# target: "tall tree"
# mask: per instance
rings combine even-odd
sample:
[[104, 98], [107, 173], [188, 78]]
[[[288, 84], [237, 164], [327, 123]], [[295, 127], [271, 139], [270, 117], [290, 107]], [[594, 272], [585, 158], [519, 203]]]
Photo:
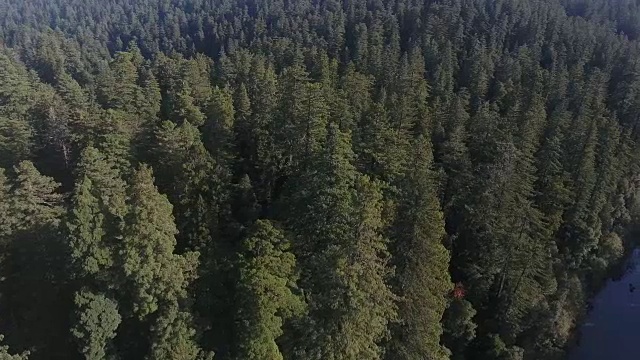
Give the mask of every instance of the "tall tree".
[[443, 215], [437, 197], [437, 180], [432, 167], [431, 143], [422, 136], [413, 143], [414, 153], [410, 167], [401, 183], [397, 219], [392, 229], [396, 270], [396, 291], [399, 296], [398, 315], [398, 324], [394, 326], [393, 337], [389, 346], [388, 358], [397, 359], [448, 359], [449, 351], [440, 344], [442, 329], [440, 321], [448, 304], [448, 294], [453, 289], [448, 271], [450, 254], [443, 244], [445, 236]]
[[247, 237], [242, 243], [243, 252], [241, 256], [239, 282], [237, 295], [239, 307], [237, 318], [238, 349], [235, 358], [253, 360], [264, 359], [275, 360], [284, 358], [277, 342], [282, 335], [284, 322], [293, 317], [301, 315], [305, 307], [296, 284], [297, 278], [297, 269], [295, 257], [290, 251], [288, 242], [284, 235], [267, 220], [258, 220]]
[[76, 294], [75, 299], [75, 303], [79, 310], [79, 314], [75, 326], [71, 329], [72, 333], [78, 340], [80, 351], [86, 359], [96, 360], [107, 359], [108, 354], [109, 342], [116, 334], [115, 332], [121, 320], [115, 301], [104, 296], [84, 291]]
[[55, 354], [62, 355], [70, 351], [67, 347], [68, 321], [67, 321], [71, 300], [66, 288], [67, 270], [63, 240], [60, 230], [60, 225], [64, 211], [62, 194], [58, 193], [59, 184], [52, 179], [42, 175], [31, 162], [23, 161], [14, 168], [14, 176], [9, 199], [9, 213], [14, 222], [8, 235], [5, 251], [8, 257], [3, 264], [3, 275], [6, 279], [2, 285], [3, 300], [6, 311], [2, 316], [3, 328], [13, 329], [6, 339], [14, 348], [25, 349], [35, 345], [39, 353], [36, 357]]
[[333, 359], [380, 358], [383, 352], [378, 343], [385, 337], [388, 321], [394, 317], [395, 312], [392, 293], [385, 281], [388, 275], [386, 241], [382, 234], [382, 201], [379, 186], [355, 171], [349, 137], [332, 124], [329, 128], [325, 147], [308, 167], [297, 184], [305, 184], [306, 191], [294, 191], [292, 200], [292, 215], [288, 218], [291, 229], [295, 235], [294, 249], [302, 265], [301, 285], [307, 295], [309, 306], [309, 315], [300, 324], [303, 335], [295, 349], [296, 356], [303, 356], [313, 359]]
[[[120, 253], [122, 270], [131, 296], [131, 311], [141, 319], [161, 309], [181, 306], [187, 298], [186, 288], [194, 275], [198, 253], [187, 253], [179, 255], [173, 253], [176, 243], [175, 236], [177, 232], [172, 213], [172, 207], [165, 196], [159, 193], [153, 182], [153, 176], [149, 167], [143, 165], [135, 173], [128, 193], [130, 200], [130, 210], [125, 219], [126, 225]], [[156, 321], [162, 321], [161, 315]]]

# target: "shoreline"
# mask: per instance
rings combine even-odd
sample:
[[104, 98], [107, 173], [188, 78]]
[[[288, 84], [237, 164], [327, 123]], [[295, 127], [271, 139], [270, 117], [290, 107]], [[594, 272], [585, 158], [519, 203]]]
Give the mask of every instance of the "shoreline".
[[585, 301], [583, 311], [579, 314], [575, 321], [576, 325], [572, 330], [571, 335], [565, 347], [565, 352], [564, 359], [571, 359], [572, 353], [580, 348], [584, 334], [582, 329], [590, 323], [589, 319], [592, 315], [594, 311], [603, 310], [596, 308], [598, 304], [594, 304], [606, 289], [613, 284], [620, 282], [627, 277], [633, 275], [633, 270], [636, 270], [637, 261], [640, 257], [640, 249], [634, 246], [629, 249], [622, 258], [619, 264], [610, 269], [607, 276], [602, 278], [591, 290], [588, 297]]

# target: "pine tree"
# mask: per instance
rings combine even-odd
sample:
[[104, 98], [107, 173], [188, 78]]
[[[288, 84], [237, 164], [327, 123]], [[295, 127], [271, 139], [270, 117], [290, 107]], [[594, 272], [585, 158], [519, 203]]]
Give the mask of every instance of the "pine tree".
[[92, 147], [88, 147], [83, 151], [78, 168], [78, 179], [74, 192], [71, 207], [66, 222], [72, 274], [76, 288], [72, 334], [76, 339], [80, 352], [88, 359], [102, 359], [115, 354], [117, 347], [111, 344], [122, 318], [117, 310], [120, 298], [114, 294], [123, 289], [122, 277], [117, 270], [116, 264], [124, 227], [124, 217], [128, 210], [126, 202], [126, 184], [121, 178], [121, 172], [129, 169], [121, 169], [118, 163], [122, 162], [122, 158], [109, 156]]
[[198, 253], [174, 254], [176, 229], [171, 205], [165, 196], [160, 194], [153, 183], [153, 176], [149, 167], [142, 165], [134, 174], [128, 194], [130, 199], [130, 210], [126, 217], [126, 226], [119, 255], [123, 274], [130, 297], [128, 306], [139, 319], [152, 318], [150, 359], [164, 359], [171, 354], [178, 359], [193, 359], [198, 350], [193, 338], [194, 334], [190, 317], [184, 313], [187, 297], [186, 289], [196, 275]]
[[512, 143], [504, 140], [505, 132], [497, 128], [499, 121], [498, 113], [490, 105], [479, 109], [470, 122], [468, 149], [470, 169], [469, 178], [474, 180], [463, 184], [467, 187], [467, 196], [458, 200], [461, 205], [455, 219], [462, 219], [461, 224], [454, 224], [457, 237], [454, 240], [452, 250], [452, 265], [455, 281], [462, 281], [468, 289], [470, 301], [476, 305], [484, 300], [493, 284], [495, 274], [500, 270], [496, 260], [505, 258], [499, 255], [500, 248], [499, 243], [493, 233], [494, 225], [500, 218], [497, 210], [508, 176], [505, 172], [512, 168], [502, 164], [512, 159], [513, 151]]
[[60, 218], [63, 213], [62, 202], [62, 195], [56, 191], [59, 186], [52, 178], [41, 175], [32, 162], [24, 161], [18, 164], [14, 169], [16, 176], [15, 185], [12, 190], [12, 201], [11, 205], [16, 216], [17, 226], [19, 230], [31, 229], [35, 227], [47, 227], [45, 226], [57, 227], [60, 222]]
[[190, 85], [184, 79], [180, 79], [177, 82], [176, 90], [174, 88], [175, 94], [173, 94], [174, 99], [173, 108], [173, 114], [172, 118], [177, 122], [187, 121], [196, 126], [202, 126], [205, 122], [205, 116], [200, 109], [195, 104], [195, 100], [192, 98]]
[[142, 318], [158, 310], [162, 302], [177, 302], [185, 297], [185, 289], [189, 282], [196, 264], [197, 253], [190, 253], [183, 255], [172, 254], [176, 243], [175, 236], [177, 232], [171, 210], [173, 208], [164, 195], [159, 194], [153, 182], [153, 177], [150, 169], [146, 166], [141, 166], [135, 173], [129, 192], [130, 202], [130, 210], [126, 217], [126, 226], [123, 241], [123, 248], [120, 253], [124, 274], [131, 289], [133, 312]]
[[78, 173], [79, 179], [73, 196], [72, 207], [67, 220], [67, 225], [69, 238], [70, 254], [75, 267], [74, 274], [86, 284], [100, 285], [102, 291], [112, 288], [118, 283], [111, 269], [115, 264], [115, 257], [119, 240], [122, 236], [125, 216], [128, 210], [126, 203], [126, 183], [121, 179], [122, 174], [116, 162], [118, 158], [108, 157], [93, 147], [88, 147], [83, 151]]
[[33, 105], [37, 99], [38, 92], [32, 78], [23, 64], [16, 61], [15, 54], [3, 48], [0, 52], [0, 105], [0, 142], [0, 167], [10, 168], [25, 160], [29, 160], [34, 150], [35, 142], [33, 125], [29, 117], [33, 109]]
[[258, 130], [252, 122], [251, 102], [245, 84], [241, 84], [234, 95], [234, 108], [236, 109], [234, 122], [235, 146], [235, 150], [239, 157], [240, 164], [238, 164], [242, 172], [247, 172], [251, 171], [255, 160], [257, 149], [257, 136]]
[[536, 193], [535, 199], [537, 206], [545, 216], [545, 221], [549, 229], [552, 233], [556, 232], [562, 224], [564, 211], [571, 199], [571, 193], [568, 187], [569, 175], [564, 168], [562, 163], [563, 153], [562, 143], [564, 138], [563, 124], [564, 124], [568, 115], [566, 112], [557, 111], [551, 114], [549, 124], [541, 146], [537, 154], [536, 163], [537, 170], [535, 187]]
[[159, 85], [157, 80], [149, 66], [145, 66], [140, 70], [140, 74], [138, 83], [142, 88], [142, 93], [141, 91], [142, 98], [140, 102], [143, 107], [137, 110], [142, 117], [144, 123], [154, 123], [161, 110], [162, 97]]
[[493, 71], [494, 65], [492, 61], [490, 51], [484, 39], [478, 40], [476, 39], [471, 46], [471, 50], [466, 54], [462, 68], [462, 72], [463, 86], [469, 89], [471, 97], [471, 105], [474, 110], [477, 110], [483, 102], [489, 88], [490, 72]]
[[449, 228], [457, 228], [460, 224], [465, 201], [469, 191], [468, 187], [471, 182], [471, 165], [468, 145], [469, 135], [467, 131], [469, 116], [467, 109], [469, 100], [465, 93], [461, 93], [454, 96], [445, 114], [447, 121], [444, 125], [444, 137], [437, 154], [446, 177], [443, 186], [442, 204]]
[[89, 97], [79, 83], [68, 74], [64, 72], [58, 79], [56, 88], [57, 92], [68, 107], [69, 125], [72, 139], [74, 144], [81, 148], [88, 146], [98, 134], [99, 125], [98, 122], [98, 114], [99, 110], [94, 104], [90, 103]]
[[246, 235], [246, 231], [254, 225], [255, 220], [259, 217], [261, 212], [251, 180], [248, 175], [243, 175], [236, 185], [235, 183], [230, 197], [231, 207], [231, 215], [238, 228], [236, 234], [243, 234], [237, 237], [242, 237]]
[[[227, 340], [231, 335], [229, 330], [231, 323], [219, 319], [233, 316], [233, 312], [229, 309], [233, 305], [232, 288], [230, 284], [231, 260], [234, 256], [236, 236], [233, 219], [228, 218], [227, 209], [229, 189], [226, 184], [228, 173], [216, 164], [200, 139], [200, 131], [187, 121], [178, 126], [170, 122], [164, 122], [161, 128], [156, 131], [155, 162], [160, 188], [168, 194], [170, 200], [175, 206], [173, 210], [178, 231], [176, 248], [179, 253], [186, 251], [198, 251], [202, 256], [202, 262], [197, 270], [201, 277], [192, 285], [190, 290], [196, 303], [195, 307], [202, 321], [210, 322], [214, 335], [208, 333], [207, 338], [212, 347], [221, 344], [231, 346]], [[176, 321], [183, 317], [176, 315]]]
[[427, 98], [429, 94], [429, 90], [428, 85], [424, 77], [425, 72], [424, 65], [424, 59], [416, 50], [408, 56], [404, 55], [397, 79], [392, 89], [394, 90], [390, 99], [391, 109], [390, 113], [392, 126], [402, 135], [406, 136], [410, 134], [425, 134], [429, 133], [432, 126], [430, 122], [429, 110], [427, 104]]
[[78, 312], [76, 323], [71, 332], [78, 342], [80, 351], [87, 360], [97, 360], [108, 359], [109, 345], [110, 340], [116, 335], [116, 330], [121, 320], [115, 301], [104, 296], [91, 293], [87, 291], [81, 291], [75, 295], [75, 302]]
[[[278, 166], [281, 162], [279, 153], [276, 146], [276, 136], [278, 129], [275, 125], [274, 118], [276, 114], [275, 110], [277, 105], [277, 82], [274, 69], [262, 58], [255, 57], [251, 65], [251, 70], [254, 75], [247, 81], [247, 93], [251, 107], [251, 125], [252, 137], [255, 147], [251, 155], [252, 171], [248, 172], [253, 182], [255, 192], [260, 203], [269, 202], [272, 198], [272, 194], [278, 174]], [[242, 115], [243, 108], [238, 109]], [[242, 126], [242, 122], [237, 125]]]
[[14, 220], [5, 247], [6, 259], [3, 263], [3, 275], [6, 279], [0, 289], [3, 295], [3, 306], [4, 312], [0, 318], [5, 326], [12, 329], [7, 338], [15, 347], [22, 348], [37, 346], [38, 350], [57, 356], [68, 351], [65, 334], [68, 334], [69, 295], [66, 291], [66, 263], [64, 245], [60, 232], [60, 225], [64, 211], [62, 197], [58, 190], [59, 184], [52, 179], [42, 175], [31, 162], [23, 161], [14, 168], [13, 185], [9, 193], [8, 212]]
[[122, 125], [122, 132], [129, 135], [137, 135], [153, 121], [157, 112], [158, 90], [155, 82], [147, 70], [142, 67], [142, 59], [138, 51], [135, 49], [131, 51], [117, 53], [113, 61], [109, 64], [109, 68], [103, 71], [97, 79], [97, 99], [104, 108], [120, 112], [123, 118]]
[[10, 168], [12, 166], [17, 165], [20, 161], [27, 160], [31, 157], [32, 150], [34, 146], [33, 141], [33, 129], [24, 118], [19, 118], [5, 117], [0, 112], [0, 167]]
[[287, 173], [294, 171], [316, 151], [325, 137], [325, 131], [329, 115], [329, 111], [320, 84], [309, 82], [309, 75], [301, 65], [295, 65], [286, 69], [278, 80], [280, 98], [279, 102], [280, 106], [273, 124], [277, 127], [276, 138], [276, 144], [280, 157], [280, 171]]
[[505, 327], [510, 329], [501, 333], [507, 344], [513, 344], [516, 334], [528, 326], [523, 319], [532, 309], [545, 303], [545, 295], [549, 295], [555, 291], [556, 284], [553, 272], [552, 256], [556, 253], [555, 245], [551, 240], [553, 235], [546, 228], [543, 215], [535, 205], [533, 201], [535, 179], [534, 155], [539, 143], [539, 139], [546, 120], [545, 110], [539, 95], [533, 94], [530, 98], [528, 109], [521, 114], [520, 126], [516, 133], [516, 154], [508, 183], [503, 191], [501, 203], [502, 224], [497, 226], [497, 235], [502, 240], [501, 248], [505, 249], [505, 260], [501, 273], [496, 302], [505, 301], [500, 310], [505, 312]]
[[289, 318], [301, 315], [304, 305], [297, 288], [297, 269], [295, 257], [290, 251], [288, 242], [280, 231], [267, 220], [258, 220], [247, 237], [242, 243], [242, 258], [240, 262], [240, 271], [237, 297], [238, 297], [237, 333], [240, 338], [238, 342], [238, 349], [235, 357], [239, 359], [256, 360], [260, 359], [269, 360], [284, 359], [277, 341], [283, 334], [283, 325]]
[[193, 360], [202, 358], [211, 359], [209, 355], [201, 351], [194, 340], [196, 333], [193, 327], [193, 320], [191, 314], [187, 311], [182, 311], [176, 306], [172, 304], [159, 310], [154, 324], [152, 325], [150, 338], [151, 346], [151, 352], [146, 358], [152, 360], [170, 359], [181, 360]]
[[68, 178], [68, 171], [64, 171], [72, 166], [72, 159], [75, 152], [73, 148], [73, 139], [71, 131], [71, 120], [69, 108], [56, 93], [53, 88], [46, 86], [41, 86], [39, 93], [33, 109], [33, 127], [35, 131], [34, 141], [36, 145], [35, 157], [40, 168], [44, 171], [60, 179]]
[[134, 53], [130, 52], [119, 52], [115, 57], [113, 61], [109, 64], [109, 68], [98, 78], [98, 99], [106, 108], [122, 110], [128, 113], [133, 113], [136, 111], [135, 100], [142, 97], [137, 94], [142, 91], [137, 84], [138, 78], [137, 67], [134, 61]]
[[113, 265], [113, 257], [112, 250], [102, 242], [106, 234], [105, 223], [105, 215], [102, 213], [99, 199], [92, 194], [94, 190], [94, 186], [91, 180], [85, 176], [78, 185], [75, 191], [71, 216], [67, 224], [69, 229], [70, 237], [71, 256], [76, 262], [78, 276], [90, 276], [102, 272]]
[[373, 79], [365, 74], [357, 72], [353, 65], [349, 65], [346, 70], [346, 74], [341, 77], [341, 84], [340, 88], [344, 91], [342, 95], [344, 97], [347, 104], [349, 117], [341, 120], [348, 126], [341, 126], [341, 128], [350, 128], [357, 124], [365, 113], [371, 107], [371, 95], [373, 84]]
[[233, 98], [229, 88], [222, 88], [215, 87], [213, 91], [212, 99], [207, 111], [207, 122], [204, 126], [203, 133], [205, 146], [211, 153], [217, 163], [224, 164], [228, 164], [232, 155], [232, 148], [234, 120], [235, 111], [233, 105]]
[[194, 58], [184, 61], [181, 67], [181, 71], [180, 78], [184, 79], [189, 84], [191, 91], [190, 95], [193, 97], [195, 105], [203, 109], [212, 97], [211, 74], [212, 60], [202, 54], [196, 54]]
[[358, 156], [358, 164], [360, 169], [365, 173], [375, 178], [394, 184], [400, 176], [403, 169], [406, 165], [407, 138], [401, 132], [394, 129], [391, 123], [387, 112], [383, 104], [377, 102], [372, 105], [369, 111], [363, 115], [356, 134], [354, 147]]
[[443, 344], [452, 351], [451, 360], [461, 360], [465, 359], [465, 351], [467, 347], [475, 337], [477, 324], [472, 320], [477, 313], [469, 301], [457, 298], [452, 300], [444, 315], [442, 323], [443, 329]]
[[424, 138], [419, 138], [413, 145], [415, 154], [411, 162], [412, 166], [402, 182], [398, 208], [397, 223], [393, 226], [394, 253], [396, 269], [397, 292], [400, 297], [398, 314], [399, 322], [394, 328], [393, 336], [388, 355], [391, 359], [448, 359], [449, 351], [440, 344], [442, 329], [440, 321], [448, 304], [447, 296], [452, 288], [450, 276], [448, 270], [450, 254], [442, 243], [445, 236], [443, 215], [436, 194], [437, 184], [432, 168], [431, 143]]
[[210, 155], [206, 150], [200, 139], [200, 133], [197, 128], [186, 122], [179, 126], [169, 122], [164, 122], [156, 132], [155, 160], [159, 183], [161, 187], [168, 195], [175, 207], [174, 211], [179, 232], [179, 248], [202, 251], [210, 245], [216, 229], [218, 212], [217, 208], [222, 200], [221, 180], [219, 178], [219, 171]]
[[312, 359], [355, 359], [362, 358], [379, 359], [382, 353], [379, 343], [385, 335], [388, 321], [394, 318], [393, 296], [385, 280], [388, 276], [386, 242], [382, 234], [382, 200], [379, 187], [356, 172], [353, 163], [353, 155], [348, 137], [333, 124], [329, 128], [326, 147], [309, 166], [297, 183], [305, 185], [305, 191], [294, 191], [292, 214], [289, 219], [291, 229], [295, 235], [294, 249], [302, 265], [301, 285], [308, 297], [309, 315], [300, 324], [303, 335], [295, 350], [296, 355]]
[[[597, 128], [596, 119], [591, 118], [586, 125], [582, 125], [584, 133], [575, 135], [573, 141], [579, 141], [578, 145], [574, 143], [577, 148], [573, 150], [571, 155], [578, 161], [572, 166], [573, 170], [571, 175], [573, 196], [572, 205], [569, 210], [562, 230], [564, 234], [561, 239], [559, 247], [564, 254], [568, 267], [577, 268], [586, 258], [589, 252], [595, 248], [598, 236], [594, 232], [600, 230], [596, 227], [592, 228], [588, 222], [589, 214], [589, 202], [596, 184], [596, 178], [595, 174], [596, 166], [595, 162], [597, 141]], [[582, 135], [583, 139], [574, 139]]]
[[6, 238], [12, 231], [14, 224], [13, 215], [11, 214], [10, 199], [10, 186], [7, 178], [5, 174], [5, 169], [0, 167], [0, 241], [1, 239], [0, 246], [5, 246]]
[[349, 242], [345, 250], [346, 254], [346, 268], [339, 271], [345, 275], [344, 281], [347, 288], [347, 306], [353, 310], [347, 315], [344, 323], [345, 337], [342, 344], [345, 348], [345, 354], [336, 357], [353, 359], [362, 358], [382, 358], [384, 351], [380, 345], [383, 339], [387, 339], [389, 323], [395, 320], [397, 311], [394, 296], [387, 281], [393, 274], [389, 265], [390, 256], [387, 248], [389, 241], [384, 232], [383, 209], [384, 203], [382, 193], [381, 184], [372, 181], [366, 176], [359, 175], [356, 179], [354, 204], [356, 218], [352, 227], [355, 231], [354, 239]]

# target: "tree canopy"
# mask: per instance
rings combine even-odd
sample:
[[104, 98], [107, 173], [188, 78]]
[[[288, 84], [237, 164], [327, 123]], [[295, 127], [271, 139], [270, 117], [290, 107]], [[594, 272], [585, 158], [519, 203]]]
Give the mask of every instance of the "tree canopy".
[[561, 359], [592, 293], [634, 245], [640, 223], [640, 6], [634, 0], [111, 0], [0, 0], [0, 335], [0, 359], [31, 359], [330, 360]]

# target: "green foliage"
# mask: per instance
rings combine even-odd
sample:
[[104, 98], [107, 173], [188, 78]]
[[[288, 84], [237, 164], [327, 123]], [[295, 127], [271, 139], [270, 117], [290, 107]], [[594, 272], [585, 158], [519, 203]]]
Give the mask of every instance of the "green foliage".
[[266, 220], [258, 220], [242, 244], [243, 256], [241, 262], [238, 289], [239, 312], [237, 318], [238, 333], [240, 337], [236, 358], [241, 359], [256, 360], [260, 359], [271, 360], [284, 359], [276, 341], [283, 333], [284, 322], [293, 317], [301, 315], [304, 308], [304, 302], [298, 294], [299, 290], [296, 285], [297, 273], [295, 256], [290, 252], [289, 245], [283, 234]]
[[159, 194], [153, 182], [153, 176], [150, 168], [143, 165], [134, 173], [131, 186], [128, 193], [130, 200], [130, 210], [125, 219], [125, 229], [120, 253], [124, 275], [132, 296], [133, 311], [138, 317], [143, 318], [156, 311], [163, 302], [177, 302], [186, 296], [186, 288], [190, 281], [197, 263], [197, 253], [188, 253], [184, 255], [179, 255], [172, 253], [176, 243], [175, 236], [177, 232], [172, 213], [172, 206], [164, 195]]
[[124, 217], [128, 210], [126, 202], [126, 184], [121, 178], [120, 170], [115, 158], [106, 156], [98, 150], [92, 147], [87, 147], [83, 152], [78, 169], [79, 180], [76, 186], [72, 202], [72, 208], [67, 221], [69, 236], [70, 255], [76, 267], [76, 275], [92, 283], [97, 280], [113, 282], [108, 278], [112, 276], [111, 267], [115, 264], [116, 240], [122, 236], [123, 223]]
[[387, 241], [382, 232], [382, 197], [379, 185], [357, 173], [353, 164], [353, 155], [348, 137], [333, 124], [329, 129], [325, 147], [310, 165], [303, 177], [308, 190], [296, 192], [293, 200], [295, 217], [290, 217], [292, 230], [296, 235], [294, 247], [302, 264], [302, 288], [308, 293], [309, 305], [309, 316], [302, 321], [303, 342], [298, 344], [296, 352], [310, 359], [334, 359], [381, 358], [382, 352], [378, 344], [386, 334], [387, 323], [395, 317], [394, 297], [386, 282], [390, 272], [386, 247]]
[[9, 204], [10, 196], [10, 185], [6, 175], [6, 172], [4, 168], [0, 168], [0, 235], [0, 239], [2, 239], [3, 247], [7, 236], [11, 234], [13, 228], [13, 224], [14, 220], [11, 211], [10, 202]]
[[59, 185], [52, 178], [41, 175], [32, 162], [24, 161], [18, 164], [14, 169], [15, 175], [15, 185], [12, 190], [12, 208], [16, 223], [16, 229], [21, 230], [36, 227], [44, 227], [46, 226], [57, 227], [60, 222], [60, 218], [63, 213], [62, 200], [62, 195], [56, 192]]
[[3, 158], [0, 163], [0, 166], [9, 167], [23, 160], [30, 158], [32, 145], [32, 130], [28, 123], [23, 120], [17, 120], [0, 116], [0, 151], [3, 155]]
[[360, 123], [354, 147], [358, 154], [358, 158], [359, 167], [366, 173], [393, 183], [397, 180], [406, 164], [406, 154], [408, 145], [407, 140], [409, 139], [391, 125], [389, 116], [383, 104], [379, 103], [375, 103], [371, 107], [368, 113], [364, 114]]
[[99, 200], [91, 193], [93, 185], [90, 179], [85, 177], [78, 186], [74, 198], [74, 208], [68, 225], [70, 232], [70, 245], [72, 249], [72, 257], [78, 259], [80, 264], [81, 272], [91, 275], [97, 273], [113, 264], [113, 259], [108, 248], [103, 245], [102, 241], [106, 231], [103, 226], [105, 220], [100, 208]]
[[194, 250], [204, 250], [211, 242], [212, 231], [215, 229], [218, 200], [221, 196], [220, 181], [214, 161], [201, 142], [199, 130], [188, 122], [178, 126], [170, 122], [163, 122], [155, 134], [157, 150], [155, 151], [159, 184], [176, 207], [175, 215], [179, 232], [180, 248], [186, 248]]
[[[13, 355], [9, 354], [9, 347], [5, 345], [1, 345], [3, 346], [0, 346], [0, 359], [3, 360], [28, 360], [29, 352], [25, 352], [19, 355]], [[4, 340], [4, 338], [5, 337], [0, 335], [0, 341]]]
[[29, 160], [35, 148], [33, 123], [30, 118], [35, 100], [37, 95], [34, 82], [24, 65], [15, 60], [15, 54], [5, 49], [0, 49], [0, 85], [0, 121], [0, 166], [7, 168], [17, 165], [20, 161]]
[[477, 325], [474, 323], [473, 319], [477, 312], [468, 301], [461, 299], [452, 300], [443, 317], [443, 330], [444, 328], [443, 341], [444, 345], [452, 351], [452, 359], [464, 359], [464, 350], [471, 342], [475, 338]]
[[413, 145], [415, 154], [411, 161], [412, 166], [408, 170], [405, 178], [400, 186], [401, 194], [398, 203], [398, 215], [392, 231], [396, 256], [396, 288], [400, 297], [398, 314], [399, 318], [389, 350], [389, 357], [401, 359], [420, 359], [424, 358], [441, 359], [448, 359], [448, 351], [439, 344], [442, 331], [440, 321], [447, 306], [447, 297], [452, 287], [448, 269], [450, 254], [443, 244], [445, 234], [443, 216], [436, 195], [435, 179], [431, 167], [432, 163], [431, 144], [421, 136]]
[[[67, 275], [65, 265], [65, 251], [60, 231], [60, 224], [64, 213], [63, 196], [58, 192], [59, 184], [49, 177], [42, 175], [31, 162], [23, 161], [13, 168], [11, 186], [5, 211], [9, 221], [8, 232], [3, 235], [2, 249], [4, 254], [1, 269], [4, 280], [0, 289], [3, 295], [3, 305], [8, 309], [1, 318], [3, 328], [13, 328], [7, 338], [12, 348], [27, 349], [34, 345], [26, 343], [30, 338], [40, 344], [41, 349], [52, 354], [63, 354], [70, 350], [60, 342], [65, 336], [53, 335], [68, 330], [69, 304], [64, 282]], [[60, 309], [52, 313], [51, 308]]]
[[214, 352], [217, 359], [553, 359], [561, 356], [584, 307], [584, 301], [608, 271], [622, 260], [640, 220], [638, 122], [640, 107], [640, 7], [631, 0], [468, 1], [342, 0], [281, 2], [217, 0], [20, 1], [0, 0], [0, 195], [0, 331], [13, 351], [31, 350], [30, 358], [210, 359]]
[[147, 358], [155, 360], [165, 359], [188, 360], [193, 360], [199, 358], [200, 350], [194, 340], [195, 333], [192, 322], [192, 316], [187, 312], [181, 311], [174, 305], [173, 305], [159, 311], [157, 319], [151, 329], [151, 352]]
[[102, 295], [97, 295], [90, 292], [83, 291], [75, 295], [75, 303], [78, 310], [76, 323], [71, 330], [79, 345], [80, 351], [86, 359], [106, 359], [109, 342], [116, 335], [116, 331], [121, 319], [118, 311], [116, 302]]

